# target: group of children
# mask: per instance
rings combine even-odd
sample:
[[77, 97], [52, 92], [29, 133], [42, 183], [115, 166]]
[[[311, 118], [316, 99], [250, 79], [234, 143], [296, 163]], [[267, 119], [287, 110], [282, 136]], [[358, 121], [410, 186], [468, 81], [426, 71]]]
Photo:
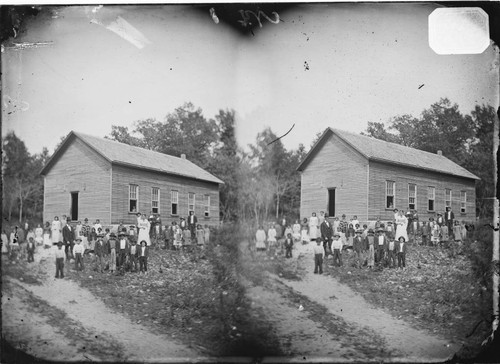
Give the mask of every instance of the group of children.
[[8, 240], [6, 230], [2, 230], [2, 253], [8, 254], [12, 261], [27, 258], [28, 262], [33, 262], [36, 247], [43, 245], [47, 250], [55, 245], [56, 267], [56, 278], [64, 278], [64, 262], [74, 262], [76, 271], [84, 270], [84, 259], [94, 265], [94, 270], [102, 272], [107, 269], [110, 273], [129, 271], [147, 273], [147, 261], [150, 246], [156, 243], [164, 249], [181, 250], [190, 251], [196, 247], [203, 248], [210, 238], [210, 230], [206, 224], [204, 229], [201, 224], [193, 225], [187, 225], [185, 219], [180, 219], [179, 223], [173, 220], [171, 224], [152, 229], [148, 229], [146, 238], [137, 225], [125, 225], [122, 220], [117, 229], [109, 228], [104, 228], [98, 219], [90, 226], [88, 218], [73, 225], [69, 217], [64, 216], [60, 222], [56, 215], [52, 224], [48, 221], [43, 230], [39, 224], [35, 230], [27, 228], [27, 232], [17, 226], [13, 228]]

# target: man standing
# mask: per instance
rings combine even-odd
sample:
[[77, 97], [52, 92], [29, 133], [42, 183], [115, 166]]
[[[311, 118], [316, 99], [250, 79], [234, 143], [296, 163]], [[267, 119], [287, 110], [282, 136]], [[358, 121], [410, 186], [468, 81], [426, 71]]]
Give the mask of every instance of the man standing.
[[325, 257], [328, 256], [328, 251], [331, 253], [332, 240], [333, 236], [333, 228], [332, 224], [328, 221], [328, 217], [326, 214], [324, 217], [324, 221], [322, 222], [320, 226], [321, 236], [325, 253]]
[[384, 229], [379, 228], [377, 231], [376, 229], [376, 231], [378, 235], [376, 239], [376, 260], [375, 258], [376, 263], [380, 265], [383, 264], [384, 255], [385, 251], [387, 248], [387, 241], [384, 233]]
[[194, 214], [194, 211], [190, 211], [189, 213], [188, 222], [188, 227], [191, 233], [191, 236], [195, 236], [197, 223], [197, 218]]
[[444, 219], [446, 225], [447, 225], [449, 234], [452, 234], [453, 230], [454, 218], [454, 214], [450, 207], [446, 207], [446, 211]]
[[70, 223], [70, 219], [68, 216], [67, 221], [62, 230], [63, 236], [63, 240], [65, 247], [65, 249], [66, 259], [70, 259], [72, 256], [72, 252], [74, 243], [75, 235], [74, 230], [71, 225]]

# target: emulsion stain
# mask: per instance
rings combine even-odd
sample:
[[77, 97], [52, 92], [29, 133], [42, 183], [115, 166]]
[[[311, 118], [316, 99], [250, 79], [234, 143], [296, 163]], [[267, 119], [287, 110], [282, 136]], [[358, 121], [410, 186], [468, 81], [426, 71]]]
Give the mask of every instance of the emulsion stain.
[[304, 61], [304, 68], [306, 71], [310, 69], [309, 65], [308, 65], [307, 61]]

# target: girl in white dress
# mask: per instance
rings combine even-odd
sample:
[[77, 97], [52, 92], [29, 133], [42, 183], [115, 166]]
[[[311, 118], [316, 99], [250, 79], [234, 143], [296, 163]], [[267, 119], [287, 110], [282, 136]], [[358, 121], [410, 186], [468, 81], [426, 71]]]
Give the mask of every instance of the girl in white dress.
[[301, 226], [301, 239], [303, 244], [307, 244], [310, 240], [308, 230], [309, 227], [307, 218], [304, 218], [302, 223]]
[[146, 241], [147, 245], [148, 246], [152, 245], [151, 244], [149, 233], [151, 225], [147, 218], [145, 214], [144, 213], [138, 223], [139, 234], [138, 235], [138, 241]]
[[43, 243], [43, 229], [40, 224], [38, 224], [36, 229], [35, 230], [35, 241], [37, 245], [42, 245]]
[[62, 241], [61, 230], [62, 228], [61, 223], [59, 220], [58, 216], [55, 216], [51, 228], [51, 234], [52, 244], [56, 244], [60, 241]]
[[318, 232], [319, 220], [317, 217], [315, 212], [313, 212], [311, 217], [309, 220], [309, 237], [311, 241], [315, 241], [316, 240], [318, 236]]
[[399, 240], [400, 236], [404, 237], [405, 241], [409, 241], [408, 240], [407, 230], [408, 220], [404, 215], [402, 211], [399, 211], [397, 216], [396, 219], [396, 233], [395, 240]]
[[276, 235], [277, 237], [277, 232], [274, 226], [274, 224], [272, 224], [270, 228], [268, 229], [268, 233], [267, 235], [268, 239], [269, 252], [271, 255], [275, 255], [276, 254], [277, 242]]
[[265, 245], [266, 238], [266, 234], [262, 226], [259, 226], [255, 236], [256, 240], [256, 250], [259, 251], [265, 251], [266, 249], [266, 243]]
[[295, 242], [296, 242], [300, 241], [301, 237], [301, 225], [300, 225], [298, 220], [296, 220], [295, 223], [292, 228], [292, 236]]
[[50, 248], [48, 247], [52, 246], [51, 235], [51, 226], [49, 221], [47, 221], [43, 232], [43, 243], [45, 248]]

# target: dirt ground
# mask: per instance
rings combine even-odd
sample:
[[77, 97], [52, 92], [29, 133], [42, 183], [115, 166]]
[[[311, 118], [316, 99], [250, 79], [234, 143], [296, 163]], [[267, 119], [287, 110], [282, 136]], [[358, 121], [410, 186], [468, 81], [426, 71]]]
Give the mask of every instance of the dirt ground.
[[[2, 315], [2, 333], [13, 346], [24, 350], [38, 358], [64, 360], [87, 360], [91, 358], [101, 360], [160, 361], [193, 361], [199, 356], [195, 350], [175, 341], [171, 338], [152, 333], [148, 329], [118, 313], [110, 311], [103, 302], [71, 280], [53, 278], [53, 271], [55, 266], [52, 249], [46, 250], [42, 248], [38, 252], [34, 266], [38, 264], [46, 269], [47, 273], [42, 281], [42, 285], [28, 284], [8, 276], [3, 276]], [[73, 331], [84, 335], [80, 337], [73, 335], [67, 335], [68, 322], [74, 325]], [[59, 311], [64, 320], [55, 319], [48, 314], [51, 310]], [[32, 316], [32, 306], [38, 304], [46, 307]], [[115, 347], [111, 352], [106, 348]], [[84, 344], [89, 338], [91, 343]], [[24, 296], [26, 302], [22, 302]]]
[[[311, 246], [299, 246], [295, 249], [291, 264], [301, 265], [306, 273], [302, 280], [290, 280], [270, 274], [261, 286], [245, 282], [248, 297], [256, 313], [264, 316], [264, 321], [270, 323], [286, 360], [316, 361], [350, 361], [439, 362], [451, 357], [458, 349], [458, 345], [425, 331], [414, 329], [407, 323], [392, 316], [387, 312], [373, 307], [358, 294], [332, 277], [312, 274], [313, 262]], [[12, 345], [35, 357], [63, 361], [160, 361], [199, 361], [208, 360], [196, 349], [167, 336], [156, 333], [120, 312], [114, 312], [88, 290], [81, 288], [75, 281], [54, 278], [54, 260], [52, 251], [40, 249], [30, 271], [43, 284], [38, 284], [6, 275], [2, 276], [2, 335]], [[2, 257], [2, 264], [9, 264], [6, 259]]]

